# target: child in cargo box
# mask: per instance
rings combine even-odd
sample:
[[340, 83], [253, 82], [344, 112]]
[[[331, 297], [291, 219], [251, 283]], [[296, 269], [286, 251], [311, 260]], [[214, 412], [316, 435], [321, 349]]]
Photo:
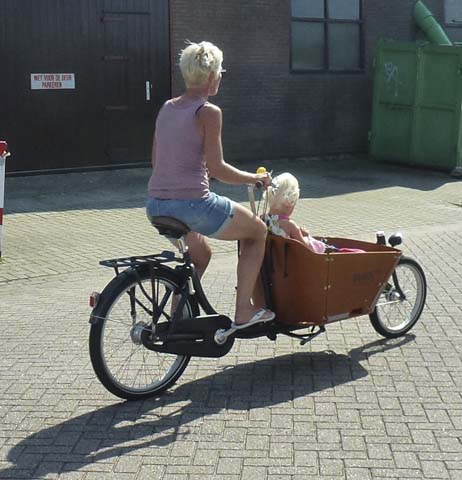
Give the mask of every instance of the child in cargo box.
[[363, 253], [364, 251], [359, 249], [345, 248], [339, 248], [325, 243], [311, 236], [308, 231], [296, 224], [290, 217], [294, 210], [299, 197], [299, 187], [298, 180], [291, 174], [286, 172], [279, 175], [273, 179], [273, 186], [269, 187], [265, 194], [267, 197], [269, 208], [268, 213], [264, 215], [263, 219], [267, 225], [269, 233], [287, 238], [296, 239], [303, 243], [312, 251], [316, 253], [334, 252], [355, 253]]

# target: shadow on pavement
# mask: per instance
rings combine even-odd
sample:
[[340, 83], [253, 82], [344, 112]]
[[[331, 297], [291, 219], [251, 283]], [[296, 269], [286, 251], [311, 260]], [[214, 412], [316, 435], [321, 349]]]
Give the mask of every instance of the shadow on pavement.
[[[146, 196], [147, 183], [151, 172], [150, 168], [135, 168], [77, 173], [57, 174], [17, 177], [7, 177], [5, 189], [5, 214], [78, 210], [99, 210], [119, 208], [144, 208]], [[275, 175], [288, 170], [299, 179], [301, 190], [301, 198], [320, 198], [356, 192], [373, 190], [396, 186], [425, 191], [435, 190], [445, 184], [460, 181], [450, 177], [447, 173], [376, 162], [364, 156], [344, 156], [332, 158], [308, 158], [273, 160], [262, 162]], [[213, 182], [211, 188], [218, 193], [226, 195], [237, 201], [247, 201], [246, 188]], [[252, 172], [258, 166], [257, 162], [243, 162], [237, 166]]]
[[[39, 479], [51, 474], [76, 471], [94, 463], [121, 456], [143, 448], [167, 446], [178, 438], [193, 435], [186, 428], [194, 429], [202, 418], [228, 410], [244, 412], [259, 408], [266, 408], [291, 401], [366, 377], [369, 372], [359, 363], [377, 353], [401, 347], [414, 340], [415, 336], [409, 334], [397, 340], [379, 340], [352, 350], [346, 355], [328, 351], [319, 353], [301, 352], [227, 368], [222, 371], [180, 386], [159, 398], [146, 401], [119, 403], [84, 414], [33, 434], [18, 443], [8, 454], [8, 460], [15, 465], [0, 471], [0, 478], [30, 478]], [[165, 409], [165, 413], [157, 414], [155, 409]]]

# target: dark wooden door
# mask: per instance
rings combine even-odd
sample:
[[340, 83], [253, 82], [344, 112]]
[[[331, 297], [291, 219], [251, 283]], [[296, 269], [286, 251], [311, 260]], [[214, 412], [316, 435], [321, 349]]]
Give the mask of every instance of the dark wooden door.
[[[155, 117], [161, 104], [170, 96], [169, 0], [76, 0], [68, 1], [46, 0], [0, 0], [0, 53], [3, 69], [0, 78], [0, 138], [8, 140], [13, 156], [7, 163], [7, 172], [62, 170], [144, 162], [149, 159]], [[75, 89], [31, 89], [32, 74], [71, 73], [75, 76]], [[146, 81], [152, 84], [150, 99], [146, 95]]]
[[[130, 164], [149, 160], [155, 116], [160, 106], [170, 94], [169, 80], [170, 74], [167, 33], [168, 18], [166, 14], [166, 3], [149, 0], [104, 0], [104, 9], [101, 16], [102, 40], [102, 69], [104, 116], [104, 147], [107, 164]], [[159, 11], [159, 7], [163, 7], [163, 11]], [[158, 35], [163, 31], [165, 35]]]

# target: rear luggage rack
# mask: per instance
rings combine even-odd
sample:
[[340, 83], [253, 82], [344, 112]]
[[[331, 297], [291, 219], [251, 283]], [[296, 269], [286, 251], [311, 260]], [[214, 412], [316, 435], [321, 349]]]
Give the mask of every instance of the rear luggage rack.
[[147, 264], [160, 264], [164, 263], [173, 262], [183, 263], [182, 259], [175, 256], [174, 252], [170, 251], [164, 251], [159, 254], [155, 254], [143, 256], [133, 256], [129, 257], [105, 260], [99, 261], [100, 265], [113, 268], [117, 270], [121, 268], [138, 267]]

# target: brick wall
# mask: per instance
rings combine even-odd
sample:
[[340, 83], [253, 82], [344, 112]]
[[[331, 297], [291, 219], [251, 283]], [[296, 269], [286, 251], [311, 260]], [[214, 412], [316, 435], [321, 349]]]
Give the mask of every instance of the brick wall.
[[[173, 94], [181, 93], [183, 86], [178, 67], [178, 54], [187, 39], [194, 41], [208, 40], [218, 45], [224, 52], [227, 73], [215, 102], [223, 108], [224, 120], [223, 138], [225, 157], [230, 160], [321, 155], [344, 152], [367, 152], [367, 134], [370, 126], [372, 83], [372, 59], [378, 38], [411, 41], [422, 37], [415, 27], [412, 16], [414, 0], [363, 0], [365, 27], [365, 49], [366, 71], [362, 74], [348, 74], [290, 73], [290, 0], [171, 0], [172, 54], [172, 71]], [[426, 4], [442, 23], [443, 3], [439, 0], [426, 0]]]

